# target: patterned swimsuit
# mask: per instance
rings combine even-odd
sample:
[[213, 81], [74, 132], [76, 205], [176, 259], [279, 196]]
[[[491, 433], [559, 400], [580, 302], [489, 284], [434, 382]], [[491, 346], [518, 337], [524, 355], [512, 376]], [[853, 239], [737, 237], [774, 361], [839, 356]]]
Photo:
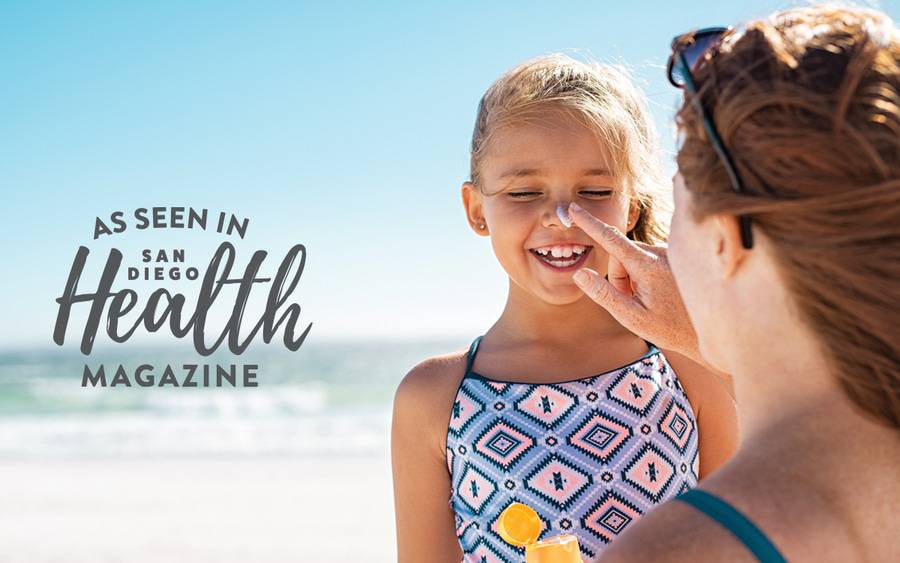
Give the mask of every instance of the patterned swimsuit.
[[505, 543], [494, 527], [499, 514], [510, 502], [523, 502], [536, 510], [543, 522], [541, 539], [564, 533], [576, 534], [586, 562], [598, 557], [603, 548], [649, 509], [695, 486], [698, 479], [698, 433], [694, 414], [677, 377], [660, 350], [650, 343], [648, 353], [626, 366], [594, 376], [562, 382], [542, 384], [492, 380], [471, 370], [480, 340], [478, 336], [469, 349], [466, 371], [457, 391], [449, 423], [447, 439], [447, 461], [452, 483], [449, 502], [455, 513], [456, 531], [463, 553], [463, 562], [523, 562], [525, 550]]

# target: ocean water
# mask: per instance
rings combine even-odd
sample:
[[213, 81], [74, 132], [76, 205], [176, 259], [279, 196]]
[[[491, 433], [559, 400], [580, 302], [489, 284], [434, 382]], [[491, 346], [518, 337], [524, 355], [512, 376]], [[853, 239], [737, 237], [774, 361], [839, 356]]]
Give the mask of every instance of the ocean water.
[[[382, 454], [389, 448], [391, 403], [397, 384], [410, 367], [426, 357], [463, 348], [469, 343], [463, 339], [416, 341], [343, 341], [317, 342], [310, 337], [296, 353], [262, 345], [239, 356], [227, 355], [198, 356], [180, 343], [177, 348], [98, 348], [89, 356], [60, 348], [0, 351], [0, 458], [155, 457], [189, 456], [205, 458], [243, 456], [289, 456], [305, 458]], [[119, 363], [131, 371], [140, 364], [151, 363], [158, 379], [167, 363], [178, 369], [183, 363], [258, 364], [256, 388], [204, 387], [193, 388], [151, 387], [131, 387], [81, 387], [84, 364], [104, 364], [109, 382]]]

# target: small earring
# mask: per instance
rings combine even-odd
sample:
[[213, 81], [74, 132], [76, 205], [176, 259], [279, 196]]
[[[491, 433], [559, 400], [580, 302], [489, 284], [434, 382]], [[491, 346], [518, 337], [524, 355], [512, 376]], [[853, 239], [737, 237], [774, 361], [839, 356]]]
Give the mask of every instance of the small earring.
[[481, 223], [478, 226], [478, 228], [482, 230], [485, 229], [485, 224]]

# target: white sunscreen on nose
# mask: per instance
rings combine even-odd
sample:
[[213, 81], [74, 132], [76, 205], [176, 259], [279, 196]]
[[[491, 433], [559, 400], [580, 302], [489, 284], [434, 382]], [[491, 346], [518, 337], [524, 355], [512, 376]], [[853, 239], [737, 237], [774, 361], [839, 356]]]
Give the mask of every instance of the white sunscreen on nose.
[[566, 228], [570, 228], [574, 225], [568, 211], [569, 205], [568, 201], [564, 203], [560, 202], [557, 207], [556, 211], [558, 216], [560, 220]]

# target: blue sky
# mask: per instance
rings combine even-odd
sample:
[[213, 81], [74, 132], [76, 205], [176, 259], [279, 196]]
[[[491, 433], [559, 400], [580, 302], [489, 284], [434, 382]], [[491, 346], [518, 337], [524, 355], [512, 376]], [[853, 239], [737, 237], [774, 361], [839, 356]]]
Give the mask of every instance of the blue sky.
[[[89, 268], [100, 268], [111, 245], [123, 250], [128, 261], [143, 248], [182, 247], [201, 270], [223, 237], [212, 232], [146, 233], [132, 231], [92, 242], [94, 217], [139, 207], [179, 205], [231, 212], [251, 218], [248, 237], [238, 245], [240, 265], [257, 249], [268, 249], [276, 260], [295, 242], [308, 246], [307, 266], [295, 297], [314, 326], [310, 337], [475, 335], [485, 330], [502, 310], [507, 282], [486, 241], [470, 232], [464, 221], [458, 187], [467, 174], [469, 137], [477, 101], [486, 87], [510, 66], [536, 55], [558, 51], [628, 64], [647, 91], [665, 150], [672, 151], [671, 117], [678, 93], [665, 82], [663, 68], [671, 37], [690, 28], [739, 22], [791, 4], [790, 2], [604, 2], [380, 3], [160, 2], [4, 3], [0, 11], [0, 55], [4, 65], [0, 94], [0, 183], [4, 199], [2, 232], [7, 262], [0, 322], [0, 346], [49, 345], [59, 295], [79, 243], [90, 246]], [[900, 16], [896, 1], [880, 5], [897, 20]], [[662, 160], [673, 170], [670, 153]]]

